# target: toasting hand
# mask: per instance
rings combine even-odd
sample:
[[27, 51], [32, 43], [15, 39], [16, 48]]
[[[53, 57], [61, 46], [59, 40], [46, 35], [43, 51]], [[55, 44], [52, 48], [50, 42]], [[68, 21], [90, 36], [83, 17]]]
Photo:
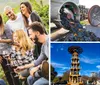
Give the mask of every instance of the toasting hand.
[[15, 70], [15, 71], [19, 72], [25, 69], [25, 67], [23, 66], [18, 66]]

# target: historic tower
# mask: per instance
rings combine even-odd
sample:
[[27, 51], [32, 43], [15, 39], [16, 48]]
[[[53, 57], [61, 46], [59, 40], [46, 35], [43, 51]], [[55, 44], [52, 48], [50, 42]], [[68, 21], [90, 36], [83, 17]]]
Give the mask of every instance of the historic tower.
[[70, 72], [69, 81], [69, 85], [82, 85], [81, 77], [79, 73], [80, 69], [79, 56], [79, 54], [83, 52], [82, 48], [78, 46], [72, 46], [68, 48], [68, 51], [72, 54], [71, 65]]

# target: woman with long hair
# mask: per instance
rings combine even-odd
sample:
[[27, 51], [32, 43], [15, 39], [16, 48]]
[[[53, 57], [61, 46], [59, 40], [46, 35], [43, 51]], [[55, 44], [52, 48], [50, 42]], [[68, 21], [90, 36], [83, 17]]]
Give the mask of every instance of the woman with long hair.
[[35, 21], [42, 22], [40, 18], [36, 12], [32, 12], [32, 7], [30, 3], [28, 2], [22, 2], [20, 5], [20, 10], [22, 14], [24, 21], [25, 26], [28, 27], [28, 25], [29, 25], [33, 22]]
[[11, 48], [12, 36], [12, 32], [10, 28], [8, 26], [4, 25], [3, 20], [1, 14], [0, 17], [0, 63], [2, 67], [7, 79], [9, 84], [12, 85], [14, 84], [10, 81], [12, 81], [12, 77], [11, 77], [9, 69], [7, 65], [7, 59], [9, 55], [10, 51], [11, 53]]
[[[24, 25], [25, 23], [26, 28], [31, 24], [33, 24], [31, 23], [37, 21], [42, 23], [43, 24], [40, 17], [36, 12], [37, 11], [32, 11], [32, 7], [30, 3], [26, 1], [27, 2], [22, 2], [20, 5], [20, 10], [22, 14], [24, 21]], [[46, 34], [47, 34], [46, 30], [44, 29]]]
[[11, 43], [12, 39], [11, 41], [12, 37], [12, 31], [9, 29], [11, 28], [9, 28], [5, 25], [4, 25], [1, 14], [0, 17], [0, 54], [4, 53], [3, 52], [3, 50], [9, 51], [11, 46], [11, 45], [8, 44]]
[[11, 44], [10, 44], [12, 41], [12, 32], [8, 27], [3, 24], [2, 16], [0, 14], [0, 61], [2, 64], [2, 59], [4, 54], [6, 53], [7, 55], [11, 50]]
[[[11, 62], [12, 66], [17, 66], [15, 67], [20, 66], [31, 63], [34, 61], [33, 52], [34, 48], [34, 44], [33, 43], [27, 35], [23, 30], [16, 30], [13, 34], [13, 39], [14, 43], [15, 43], [17, 44], [12, 47], [11, 58]], [[19, 72], [22, 77], [27, 77], [29, 74], [29, 69], [26, 69], [24, 70], [20, 72]], [[15, 71], [17, 72], [16, 69]]]

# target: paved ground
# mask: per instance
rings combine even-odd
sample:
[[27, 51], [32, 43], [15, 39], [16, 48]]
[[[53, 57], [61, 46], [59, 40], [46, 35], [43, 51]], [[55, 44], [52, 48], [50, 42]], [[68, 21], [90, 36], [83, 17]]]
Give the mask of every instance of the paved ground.
[[90, 25], [86, 25], [86, 28], [85, 29], [89, 31], [94, 32], [96, 36], [100, 38], [100, 27], [94, 27]]

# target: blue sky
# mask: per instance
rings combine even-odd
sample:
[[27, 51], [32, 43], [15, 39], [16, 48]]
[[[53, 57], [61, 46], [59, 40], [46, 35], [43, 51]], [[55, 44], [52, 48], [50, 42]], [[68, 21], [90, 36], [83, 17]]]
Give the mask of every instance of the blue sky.
[[58, 72], [58, 76], [61, 76], [63, 73], [64, 72], [70, 69], [71, 63], [71, 55], [68, 51], [68, 47], [73, 45], [76, 46], [80, 46], [83, 50], [82, 54], [79, 55], [80, 61], [80, 65], [81, 69], [80, 73], [81, 75], [85, 75], [90, 76], [91, 72], [99, 72], [100, 70], [100, 43], [52, 43], [51, 46], [51, 62], [53, 66], [54, 66], [56, 71]]

